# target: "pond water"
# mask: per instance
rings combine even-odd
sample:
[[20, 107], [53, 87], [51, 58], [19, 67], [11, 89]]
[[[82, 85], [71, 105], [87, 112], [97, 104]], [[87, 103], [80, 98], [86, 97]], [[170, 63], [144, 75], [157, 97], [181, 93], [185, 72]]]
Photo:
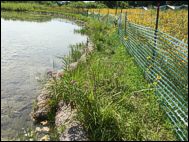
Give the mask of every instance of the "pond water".
[[41, 84], [36, 80], [40, 78], [39, 77], [44, 75], [48, 70], [52, 70], [53, 68], [57, 70], [62, 68], [61, 60], [56, 57], [58, 56], [63, 57], [64, 55], [68, 55], [70, 50], [69, 45], [84, 42], [86, 43], [87, 37], [73, 32], [76, 29], [82, 28], [72, 22], [62, 19], [57, 18], [44, 22], [33, 22], [14, 20], [6, 20], [1, 17], [1, 133], [1, 138], [14, 137], [24, 128], [31, 127], [32, 123], [29, 114], [31, 111], [33, 102], [40, 91]]

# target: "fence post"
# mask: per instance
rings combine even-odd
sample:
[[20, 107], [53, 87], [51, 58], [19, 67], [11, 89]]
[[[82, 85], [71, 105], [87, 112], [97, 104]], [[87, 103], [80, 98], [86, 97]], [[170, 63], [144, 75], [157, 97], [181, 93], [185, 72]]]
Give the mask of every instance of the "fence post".
[[92, 15], [94, 19], [94, 8], [93, 10], [93, 14]]
[[[153, 54], [152, 52], [153, 56], [152, 54], [152, 60], [153, 64], [154, 64], [156, 56], [157, 56], [157, 50], [156, 52], [157, 48], [157, 37], [158, 27], [159, 15], [159, 11], [160, 3], [158, 0], [157, 5], [157, 9], [156, 22], [155, 30], [154, 37], [154, 43]], [[152, 69], [153, 71], [154, 66]], [[152, 72], [151, 73], [152, 75]]]
[[118, 17], [117, 22], [118, 32], [118, 36], [119, 34], [119, 25], [120, 17]]
[[[158, 28], [159, 14], [159, 1], [158, 3], [157, 11], [156, 22], [155, 30], [154, 37], [154, 43], [156, 49], [157, 47], [157, 36]], [[154, 49], [153, 56], [155, 60], [156, 52]]]
[[117, 16], [117, 13], [118, 1], [116, 1], [116, 11], [115, 15]]
[[127, 12], [125, 12], [125, 36], [126, 34], [126, 28], [127, 24], [126, 26], [127, 22]]
[[120, 13], [120, 17], [118, 19], [118, 34], [120, 34], [121, 23], [122, 21], [121, 16], [122, 18], [122, 13]]
[[109, 21], [109, 7], [108, 9], [107, 20], [107, 24]]
[[99, 8], [98, 20], [100, 20], [100, 10]]

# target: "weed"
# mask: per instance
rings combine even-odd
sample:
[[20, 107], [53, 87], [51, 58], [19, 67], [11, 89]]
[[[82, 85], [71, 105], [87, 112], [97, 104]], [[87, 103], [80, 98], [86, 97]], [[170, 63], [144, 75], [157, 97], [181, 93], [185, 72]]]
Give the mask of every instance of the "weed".
[[133, 58], [128, 53], [118, 40], [114, 29], [106, 27], [103, 23], [99, 23], [96, 21], [89, 20], [88, 26], [82, 30], [89, 35], [94, 43], [96, 43], [96, 50], [90, 57], [86, 64], [79, 65], [77, 69], [71, 72], [66, 72], [63, 78], [62, 77], [54, 87], [56, 90], [56, 94], [59, 94], [58, 100], [63, 100], [68, 103], [74, 103], [78, 111], [77, 118], [83, 125], [91, 140], [175, 140], [171, 125], [165, 116], [158, 103], [157, 98], [154, 94], [153, 86], [147, 83], [144, 78], [141, 70], [136, 66]]

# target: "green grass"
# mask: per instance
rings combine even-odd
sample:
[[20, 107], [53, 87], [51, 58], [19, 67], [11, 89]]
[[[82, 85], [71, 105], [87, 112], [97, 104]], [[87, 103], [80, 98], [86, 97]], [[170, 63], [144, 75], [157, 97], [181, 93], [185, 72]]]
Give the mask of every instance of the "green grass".
[[36, 3], [24, 3], [18, 2], [20, 3], [8, 2], [1, 2], [1, 10], [10, 11], [19, 11], [17, 12], [24, 11], [33, 11], [37, 9], [43, 9], [47, 8], [47, 6], [38, 4]]
[[83, 9], [69, 8], [71, 7], [64, 6], [60, 7], [55, 4], [49, 4], [49, 6], [47, 2], [47, 4], [41, 4], [33, 2], [1, 2], [1, 11], [9, 11], [26, 12], [32, 12], [49, 13], [58, 13], [62, 14], [69, 13], [82, 13], [83, 11]]
[[[53, 122], [58, 102], [61, 100], [70, 104], [78, 110], [77, 118], [83, 125], [89, 136], [90, 140], [176, 140], [171, 123], [161, 109], [158, 102], [158, 98], [154, 94], [154, 87], [152, 84], [148, 84], [145, 80], [142, 72], [136, 64], [133, 57], [132, 58], [121, 44], [117, 35], [115, 27], [105, 24], [104, 24], [81, 15], [69, 14], [59, 10], [43, 10], [45, 11], [62, 14], [79, 19], [87, 23], [85, 27], [81, 32], [87, 34], [95, 45], [95, 52], [87, 58], [87, 63], [80, 64], [77, 69], [71, 72], [65, 72], [64, 76], [59, 80], [53, 80], [52, 85], [48, 88], [51, 92], [51, 101], [50, 99], [51, 111], [49, 117], [50, 121]], [[79, 54], [76, 48], [73, 47], [72, 54], [71, 53], [72, 61], [77, 61]], [[36, 9], [32, 6], [27, 8], [32, 11]], [[16, 12], [19, 8], [14, 8]]]
[[[28, 3], [24, 3], [18, 2], [20, 3], [10, 2], [1, 2], [1, 17], [5, 18], [6, 19], [29, 21], [35, 21], [42, 22], [50, 20], [51, 18], [60, 17], [69, 19], [74, 17], [74, 18], [78, 19], [78, 18], [83, 21], [87, 20], [86, 19], [85, 17], [81, 17], [78, 15], [73, 14], [73, 9], [72, 9], [65, 7], [52, 6], [44, 5], [32, 2]], [[77, 12], [78, 14], [78, 11], [74, 11]], [[80, 10], [79, 10], [80, 12], [82, 11]]]
[[72, 106], [77, 108], [78, 112], [77, 119], [81, 122], [88, 133], [90, 140], [174, 140], [176, 139], [172, 130], [172, 126], [161, 109], [157, 101], [157, 98], [154, 94], [154, 86], [147, 83], [144, 78], [142, 72], [131, 57], [120, 43], [116, 31], [114, 27], [110, 27], [106, 25], [93, 20], [88, 20], [88, 25], [83, 31], [88, 34], [96, 46], [95, 51], [88, 59], [86, 64], [80, 64], [78, 68], [74, 71], [65, 73], [64, 77], [52, 85], [50, 89], [52, 98], [52, 111], [56, 111], [57, 102], [63, 100], [68, 103], [72, 104]]
[[7, 11], [1, 11], [1, 17], [7, 20], [14, 20], [29, 21], [44, 22], [51, 20], [53, 17], [49, 15], [40, 14], [34, 13], [36, 14], [29, 12], [23, 12]]

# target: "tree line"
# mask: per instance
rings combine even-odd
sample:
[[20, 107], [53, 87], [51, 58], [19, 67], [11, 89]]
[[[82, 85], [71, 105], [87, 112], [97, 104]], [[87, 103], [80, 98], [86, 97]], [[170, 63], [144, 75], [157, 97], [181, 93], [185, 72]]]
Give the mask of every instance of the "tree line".
[[[143, 6], [148, 7], [153, 6], [157, 6], [157, 1], [102, 1], [86, 2], [88, 3], [81, 1], [12, 1], [15, 2], [35, 2], [41, 4], [56, 5], [54, 4], [61, 6], [65, 5], [66, 6], [77, 8], [126, 8], [139, 7]], [[188, 6], [188, 1], [159, 1], [160, 5], [167, 5], [165, 4], [178, 6], [180, 5], [187, 4]], [[0, 1], [3, 2], [7, 2], [5, 1]]]
[[[157, 6], [157, 1], [94, 1], [97, 3], [101, 3], [105, 5], [110, 8], [114, 8], [118, 7], [121, 8], [134, 7], [147, 6], [145, 7], [153, 6]], [[175, 6], [179, 5], [177, 6], [181, 5], [186, 4], [188, 5], [188, 1], [159, 1], [160, 5], [166, 5], [166, 4]]]

